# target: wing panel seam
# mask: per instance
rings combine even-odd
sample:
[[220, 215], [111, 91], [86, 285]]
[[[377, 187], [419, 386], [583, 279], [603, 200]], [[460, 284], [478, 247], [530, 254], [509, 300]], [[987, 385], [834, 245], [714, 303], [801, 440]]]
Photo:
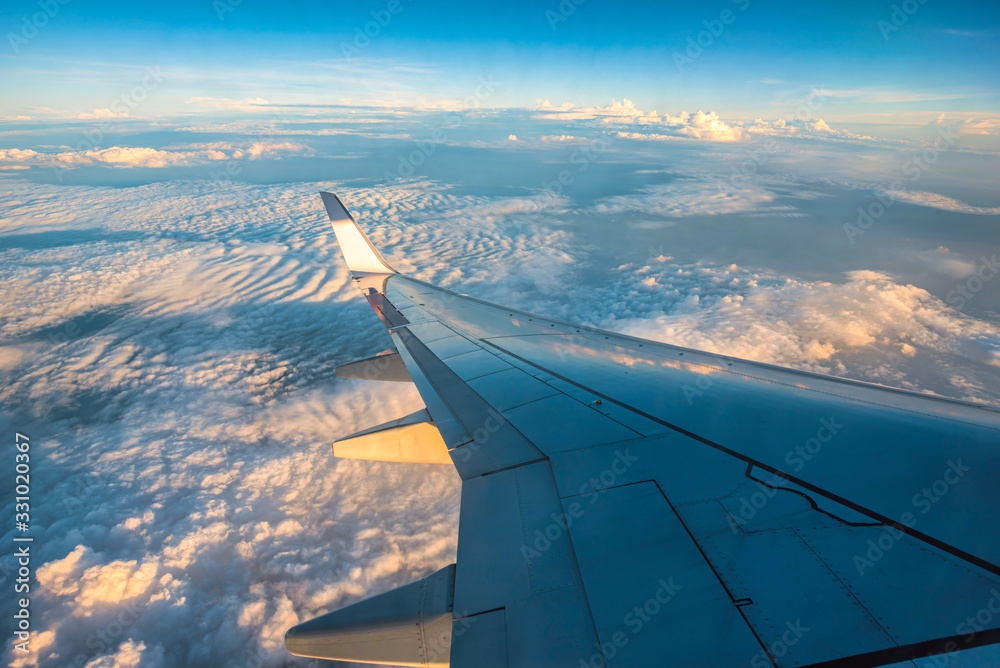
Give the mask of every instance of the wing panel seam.
[[878, 512], [847, 499], [742, 453], [738, 452], [688, 430], [628, 405], [614, 398], [586, 386], [502, 348], [491, 342], [487, 342], [522, 362], [593, 394], [706, 445], [733, 457], [791, 481], [803, 487], [894, 528], [910, 536], [996, 575], [1000, 575], [1000, 566], [956, 547], [950, 544], [907, 526], [901, 522], [894, 521]]

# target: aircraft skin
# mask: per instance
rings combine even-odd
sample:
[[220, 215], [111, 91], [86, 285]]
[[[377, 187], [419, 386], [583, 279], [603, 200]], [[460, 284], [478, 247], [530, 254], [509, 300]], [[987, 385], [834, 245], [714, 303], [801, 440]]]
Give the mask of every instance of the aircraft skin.
[[337, 369], [340, 376], [415, 383], [427, 409], [337, 441], [333, 453], [339, 457], [453, 464], [463, 480], [457, 563], [407, 586], [298, 625], [285, 635], [292, 654], [384, 665], [477, 667], [498, 666], [634, 667], [639, 666], [937, 666], [982, 654], [982, 646], [1000, 643], [1000, 410], [969, 403], [768, 365], [639, 339], [498, 306], [400, 275], [385, 262], [335, 194], [321, 194], [355, 282], [389, 332], [396, 349]]

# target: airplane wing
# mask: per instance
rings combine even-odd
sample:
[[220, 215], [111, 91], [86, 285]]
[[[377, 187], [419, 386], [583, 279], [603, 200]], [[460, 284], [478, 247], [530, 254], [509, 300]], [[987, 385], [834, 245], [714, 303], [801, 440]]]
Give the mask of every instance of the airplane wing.
[[610, 666], [827, 666], [936, 665], [1000, 641], [1000, 412], [968, 403], [767, 365], [634, 338], [490, 304], [401, 275], [389, 267], [335, 195], [321, 194], [355, 281], [391, 336], [396, 350], [344, 367], [343, 375], [415, 383], [427, 409], [343, 439], [334, 445], [335, 455], [385, 460], [452, 462], [463, 480], [457, 562], [428, 578], [296, 626], [286, 634], [286, 648], [297, 655], [406, 666]]

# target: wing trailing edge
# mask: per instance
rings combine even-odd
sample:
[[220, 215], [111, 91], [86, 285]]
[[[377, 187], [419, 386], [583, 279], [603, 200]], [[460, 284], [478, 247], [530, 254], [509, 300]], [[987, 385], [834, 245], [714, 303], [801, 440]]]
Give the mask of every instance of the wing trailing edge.
[[372, 664], [406, 666], [416, 668], [448, 668], [452, 632], [455, 568], [454, 563], [423, 579], [294, 626], [285, 633], [285, 645], [290, 653], [297, 656]]
[[447, 447], [426, 408], [412, 414], [337, 440], [333, 445], [334, 456], [341, 458], [394, 462], [452, 464]]

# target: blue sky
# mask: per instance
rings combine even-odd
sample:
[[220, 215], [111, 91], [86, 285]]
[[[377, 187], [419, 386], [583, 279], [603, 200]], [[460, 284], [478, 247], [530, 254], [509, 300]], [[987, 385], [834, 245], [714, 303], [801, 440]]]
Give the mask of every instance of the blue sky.
[[[1000, 97], [994, 71], [1000, 56], [1000, 7], [983, 2], [837, 3], [764, 2], [753, 0], [700, 3], [647, 3], [624, 5], [596, 0], [533, 3], [467, 3], [406, 0], [359, 3], [293, 3], [281, 7], [253, 0], [207, 0], [160, 5], [126, 2], [50, 1], [50, 17], [34, 35], [23, 21], [44, 11], [37, 0], [7, 2], [0, 20], [6, 38], [1, 58], [4, 93], [0, 114], [32, 116], [41, 106], [60, 111], [87, 111], [79, 106], [104, 107], [147, 66], [161, 68], [170, 83], [157, 96], [155, 116], [201, 111], [189, 101], [195, 97], [262, 98], [273, 104], [348, 104], [407, 105], [464, 97], [481, 76], [491, 75], [506, 85], [490, 102], [503, 107], [529, 106], [540, 99], [578, 104], [603, 104], [613, 97], [633, 99], [640, 108], [669, 112], [711, 110], [730, 118], [776, 117], [809, 88], [822, 87], [840, 92], [826, 113], [832, 120], [920, 124], [940, 114], [996, 111]], [[367, 27], [373, 38], [357, 37]]]

